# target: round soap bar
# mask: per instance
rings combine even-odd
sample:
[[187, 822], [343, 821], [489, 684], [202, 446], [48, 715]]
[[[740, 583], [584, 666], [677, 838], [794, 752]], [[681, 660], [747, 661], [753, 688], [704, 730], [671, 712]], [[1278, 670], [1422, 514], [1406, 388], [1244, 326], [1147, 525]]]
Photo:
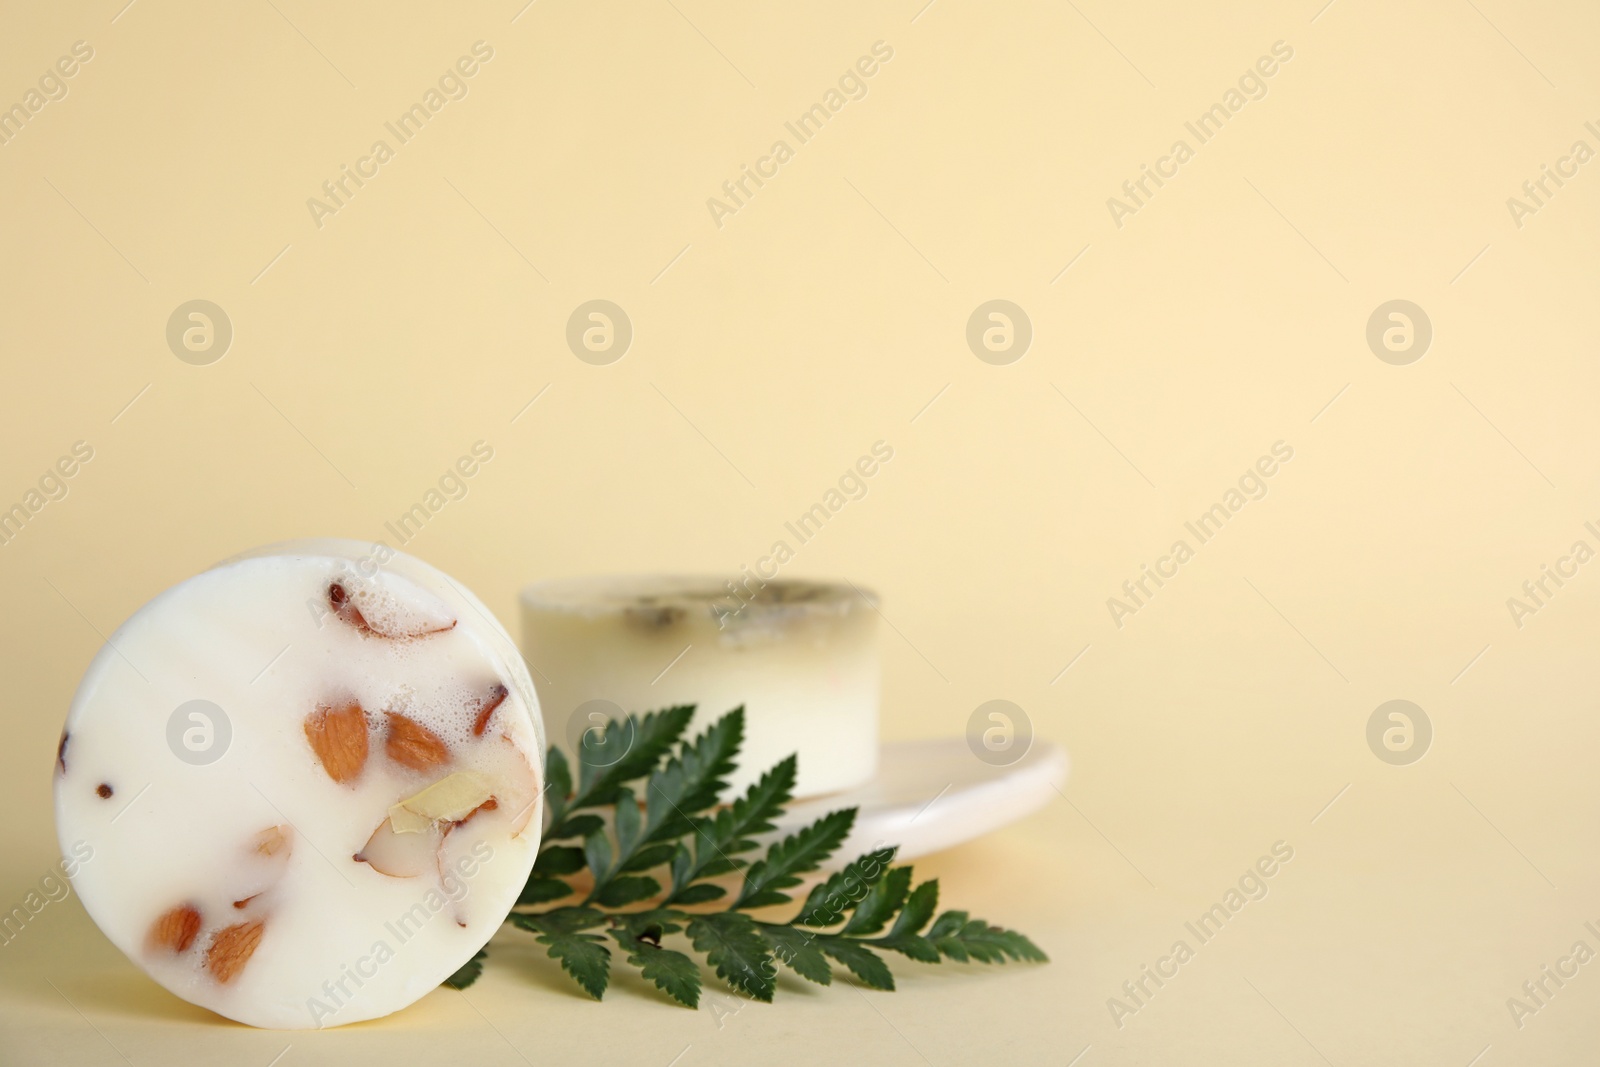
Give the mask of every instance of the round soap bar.
[[698, 731], [737, 705], [746, 707], [745, 740], [729, 792], [738, 793], [785, 756], [799, 753], [797, 796], [815, 795], [853, 787], [871, 779], [877, 767], [880, 670], [875, 644], [877, 610], [874, 596], [851, 585], [795, 580], [748, 581], [742, 585], [702, 576], [614, 576], [550, 581], [529, 586], [522, 593], [523, 650], [533, 668], [550, 741], [581, 761], [584, 735], [617, 711], [644, 712], [682, 703], [698, 706], [690, 731]]
[[535, 692], [510, 638], [479, 601], [445, 574], [413, 558], [347, 541], [304, 541], [261, 549], [217, 566], [160, 594], [120, 627], [90, 665], [70, 709], [55, 771], [57, 827], [63, 853], [81, 858], [73, 883], [90, 916], [119, 949], [160, 984], [187, 1000], [249, 1025], [287, 1029], [340, 1025], [390, 1014], [432, 991], [489, 940], [518, 897], [534, 861], [540, 836], [543, 738]]

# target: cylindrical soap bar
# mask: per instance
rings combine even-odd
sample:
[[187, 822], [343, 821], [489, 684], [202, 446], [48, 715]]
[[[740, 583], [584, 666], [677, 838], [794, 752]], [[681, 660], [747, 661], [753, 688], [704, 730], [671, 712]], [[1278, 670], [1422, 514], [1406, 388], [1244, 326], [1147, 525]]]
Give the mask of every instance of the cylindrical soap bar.
[[799, 753], [798, 795], [815, 795], [853, 787], [871, 778], [877, 767], [880, 672], [875, 643], [876, 604], [871, 594], [850, 585], [797, 580], [747, 581], [743, 586], [706, 577], [616, 576], [548, 581], [527, 587], [522, 594], [523, 649], [534, 669], [546, 726], [551, 741], [579, 759], [583, 733], [604, 721], [608, 704], [636, 713], [679, 704], [698, 705], [691, 731], [697, 731], [738, 705], [746, 707], [746, 738], [729, 791], [740, 791], [783, 757]]
[[86, 910], [106, 935], [156, 982], [189, 1001], [250, 1025], [283, 1029], [333, 1026], [387, 1015], [432, 991], [489, 940], [514, 903], [533, 865], [540, 835], [543, 737], [535, 691], [509, 636], [474, 596], [430, 565], [378, 546], [331, 540], [280, 544], [225, 562], [160, 594], [120, 627], [92, 662], [72, 703], [56, 766], [57, 827], [64, 854], [83, 857], [73, 881]]

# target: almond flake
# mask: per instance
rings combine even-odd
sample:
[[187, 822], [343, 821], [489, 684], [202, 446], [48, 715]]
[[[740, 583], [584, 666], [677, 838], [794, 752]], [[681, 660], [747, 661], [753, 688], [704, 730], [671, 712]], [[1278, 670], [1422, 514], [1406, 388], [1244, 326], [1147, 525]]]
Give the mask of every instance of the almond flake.
[[[388, 818], [380, 822], [362, 849], [351, 857], [355, 862], [367, 864], [378, 873], [395, 878], [417, 877], [433, 867], [441, 836], [438, 832], [400, 834], [396, 832]], [[424, 822], [431, 831], [432, 822]]]
[[385, 747], [386, 754], [396, 762], [414, 770], [425, 771], [448, 762], [450, 758], [449, 750], [441, 738], [431, 730], [406, 716], [395, 712], [386, 712], [388, 731]]
[[201, 928], [201, 916], [198, 910], [188, 903], [170, 909], [157, 918], [149, 933], [148, 942], [152, 947], [165, 949], [177, 954], [187, 951]]
[[488, 696], [481, 705], [476, 715], [472, 730], [474, 736], [482, 736], [494, 711], [503, 703], [509, 694], [507, 687], [497, 683], [491, 690]]
[[339, 706], [321, 705], [304, 720], [304, 731], [311, 748], [332, 780], [339, 783], [349, 782], [360, 774], [368, 757], [368, 733], [365, 713], [358, 703], [350, 702]]
[[461, 771], [450, 775], [391, 807], [389, 813], [391, 825], [396, 833], [412, 833], [425, 831], [434, 822], [453, 822], [463, 820], [494, 796], [494, 783], [487, 775], [474, 771]]
[[224, 928], [216, 934], [207, 950], [205, 964], [207, 970], [221, 983], [225, 984], [233, 979], [243, 968], [259, 945], [264, 927], [263, 920], [253, 920]]
[[265, 856], [273, 856], [289, 848], [292, 830], [287, 824], [269, 827], [257, 834], [253, 841], [253, 851]]

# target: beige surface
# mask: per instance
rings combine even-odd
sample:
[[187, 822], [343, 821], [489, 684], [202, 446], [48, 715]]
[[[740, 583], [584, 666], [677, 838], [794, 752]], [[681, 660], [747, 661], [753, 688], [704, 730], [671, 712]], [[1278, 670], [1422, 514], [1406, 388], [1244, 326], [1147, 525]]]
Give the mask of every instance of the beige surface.
[[[111, 3], [7, 6], [0, 42], [0, 104], [19, 99], [79, 39], [95, 54], [0, 152], [5, 256], [0, 257], [0, 502], [10, 505], [80, 439], [95, 455], [0, 553], [4, 902], [18, 902], [54, 860], [49, 774], [58, 727], [80, 672], [110, 629], [161, 588], [251, 544], [316, 533], [376, 539], [479, 440], [494, 457], [406, 546], [469, 584], [506, 620], [522, 581], [610, 569], [717, 570], [754, 562], [879, 439], [895, 455], [786, 567], [793, 574], [857, 577], [885, 595], [886, 732], [898, 737], [958, 734], [981, 701], [1010, 698], [1075, 757], [1066, 798], [1021, 825], [918, 866], [941, 877], [947, 901], [1034, 935], [1055, 962], [999, 971], [899, 966], [900, 993], [797, 989], [730, 1017], [675, 1008], [623, 980], [604, 1004], [587, 1003], [513, 935], [468, 997], [440, 991], [394, 1020], [316, 1035], [251, 1032], [187, 1007], [139, 977], [70, 901], [51, 905], [0, 953], [0, 1058], [9, 1064], [197, 1063], [571, 1062], [599, 1047], [613, 1063], [1075, 1063], [1485, 1064], [1592, 1062], [1600, 979], [1587, 966], [1519, 1029], [1505, 1003], [1600, 921], [1593, 632], [1600, 582], [1589, 563], [1518, 629], [1505, 602], [1598, 521], [1593, 307], [1600, 176], [1590, 162], [1518, 227], [1505, 202], [1600, 121], [1593, 55], [1600, 14], [1582, 3], [1265, 4], [791, 5], [505, 3], [426, 7]], [[305, 204], [479, 39], [494, 58], [320, 230]], [[1295, 457], [1120, 630], [1105, 603], [1281, 439]], [[1120, 1030], [1106, 1005], [1280, 839], [1295, 857]], [[881, 39], [894, 57], [720, 229], [705, 203]], [[1120, 229], [1105, 204], [1279, 40], [1294, 57]], [[1418, 702], [1436, 727], [1431, 752], [1410, 767], [1385, 765], [1366, 746], [1368, 715], [1393, 697]], [[625, 306], [636, 335], [621, 362], [594, 367], [566, 349], [567, 316], [594, 297]], [[225, 307], [236, 336], [214, 366], [180, 363], [163, 338], [173, 308], [200, 297]], [[1436, 337], [1419, 363], [1389, 366], [1366, 347], [1368, 315], [1397, 297], [1426, 308]], [[1019, 363], [987, 365], [964, 342], [968, 315], [995, 297], [1026, 308], [1035, 339]]]

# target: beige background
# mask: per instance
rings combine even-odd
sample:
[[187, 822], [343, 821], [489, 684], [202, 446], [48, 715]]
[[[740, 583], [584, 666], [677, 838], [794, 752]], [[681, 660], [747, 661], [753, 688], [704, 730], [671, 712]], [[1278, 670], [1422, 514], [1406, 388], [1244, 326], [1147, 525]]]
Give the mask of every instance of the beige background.
[[[1600, 564], [1588, 565], [1518, 629], [1505, 602], [1600, 520], [1592, 322], [1600, 163], [1589, 163], [1519, 229], [1505, 203], [1600, 120], [1592, 4], [1490, 0], [1304, 3], [731, 5], [692, 0], [323, 6], [292, 0], [221, 5], [116, 0], [92, 5], [6, 4], [0, 36], [0, 104], [10, 105], [80, 39], [95, 55], [0, 153], [0, 503], [9, 506], [80, 439], [95, 457], [0, 553], [4, 905], [18, 902], [54, 860], [50, 762], [68, 699], [102, 637], [159, 590], [246, 546], [309, 534], [375, 539], [479, 439], [495, 457], [406, 547], [476, 589], [509, 624], [518, 585], [536, 577], [624, 569], [730, 569], [755, 560], [878, 439], [895, 457], [790, 565], [789, 574], [851, 576], [884, 594], [885, 732], [894, 737], [957, 735], [982, 700], [1010, 698], [1075, 758], [1065, 797], [1018, 826], [922, 863], [951, 903], [1033, 935], [1054, 962], [1000, 969], [898, 965], [899, 993], [783, 987], [777, 1005], [687, 1012], [622, 979], [602, 1005], [584, 1001], [521, 935], [503, 934], [486, 979], [464, 996], [441, 990], [392, 1020], [310, 1035], [250, 1031], [188, 1007], [141, 978], [70, 901], [52, 905], [0, 952], [0, 1060], [22, 1064], [464, 1062], [674, 1062], [1497, 1064], [1589, 1063], [1599, 1030], [1600, 970], [1587, 966], [1519, 1029], [1505, 1003], [1600, 920], [1593, 634]], [[1296, 850], [1271, 887], [1119, 1030], [1106, 1004], [1279, 839]], [[1279, 439], [1295, 458], [1121, 630], [1105, 604]], [[1121, 229], [1105, 203], [1280, 39], [1294, 58]], [[480, 39], [495, 57], [320, 230], [305, 204]], [[880, 39], [894, 58], [721, 229], [705, 204]], [[565, 346], [567, 316], [594, 297], [625, 307], [636, 337], [619, 363], [592, 367]], [[1436, 730], [1426, 758], [1403, 768], [1376, 759], [1363, 732], [1376, 705], [1415, 700]], [[1420, 362], [1392, 367], [1366, 347], [1368, 315], [1396, 297], [1425, 308], [1436, 336]], [[180, 363], [163, 338], [174, 308], [199, 297], [224, 307], [236, 336], [210, 367]], [[999, 297], [1026, 309], [1035, 340], [1011, 366], [981, 363], [963, 340], [974, 307]]]

